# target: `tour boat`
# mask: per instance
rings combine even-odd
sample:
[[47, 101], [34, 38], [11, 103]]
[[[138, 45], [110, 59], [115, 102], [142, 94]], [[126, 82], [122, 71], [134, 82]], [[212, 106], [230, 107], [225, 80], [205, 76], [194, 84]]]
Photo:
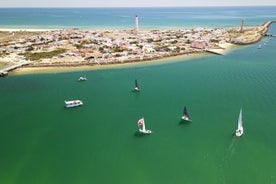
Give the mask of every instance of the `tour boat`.
[[[142, 118], [138, 120], [139, 133], [140, 132], [144, 134], [151, 134], [152, 133], [151, 130], [147, 130], [145, 127], [145, 123], [144, 118]], [[142, 129], [140, 128], [142, 125]]]
[[80, 81], [86, 81], [88, 79], [85, 77], [81, 77], [77, 80]]
[[182, 119], [186, 121], [192, 121], [192, 120], [188, 113], [186, 106], [184, 106], [183, 115], [182, 114]]
[[242, 119], [242, 110], [241, 108], [238, 120], [238, 127], [235, 133], [237, 137], [238, 137], [242, 136], [244, 131], [243, 132]]
[[83, 103], [81, 100], [73, 100], [69, 101], [65, 101], [65, 104], [67, 108], [80, 106], [84, 104]]
[[135, 91], [140, 91], [140, 86], [139, 88], [138, 82], [139, 81], [135, 80], [135, 89], [134, 87]]

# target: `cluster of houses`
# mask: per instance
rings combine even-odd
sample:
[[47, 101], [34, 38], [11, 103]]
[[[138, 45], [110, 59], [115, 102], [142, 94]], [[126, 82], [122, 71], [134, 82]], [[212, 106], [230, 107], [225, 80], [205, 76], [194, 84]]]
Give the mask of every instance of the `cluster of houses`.
[[152, 59], [166, 56], [196, 52], [201, 52], [209, 48], [214, 48], [218, 47], [219, 43], [228, 42], [229, 38], [227, 30], [222, 28], [218, 29], [200, 28], [194, 29], [166, 30], [144, 30], [138, 32], [134, 30], [117, 30], [107, 31], [103, 30], [97, 31], [89, 30], [69, 29], [48, 31], [26, 38], [0, 43], [0, 59], [8, 56], [11, 54], [15, 54], [19, 56], [20, 60], [24, 60], [24, 56], [22, 59], [22, 54], [27, 53], [32, 53], [49, 52], [61, 48], [65, 49], [65, 52], [57, 55], [51, 58], [41, 58], [39, 62], [33, 62], [34, 64], [38, 63], [41, 64], [45, 61], [47, 63], [60, 63], [58, 64], [73, 62], [86, 63], [84, 62], [95, 63], [122, 62]]

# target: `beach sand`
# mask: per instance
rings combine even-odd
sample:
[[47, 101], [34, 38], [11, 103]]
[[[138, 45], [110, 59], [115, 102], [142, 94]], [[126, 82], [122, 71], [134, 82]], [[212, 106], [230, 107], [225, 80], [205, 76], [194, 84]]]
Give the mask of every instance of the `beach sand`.
[[167, 57], [165, 58], [148, 61], [141, 61], [130, 63], [109, 64], [105, 65], [95, 65], [91, 66], [87, 65], [75, 66], [56, 66], [38, 67], [40, 66], [35, 67], [31, 67], [25, 66], [9, 72], [9, 75], [21, 75], [28, 74], [49, 73], [60, 73], [65, 72], [82, 71], [97, 70], [108, 69], [117, 68], [132, 67], [136, 67], [148, 65], [153, 65], [160, 64], [184, 61], [195, 58], [202, 57], [204, 57], [209, 54], [207, 53], [202, 52], [204, 53], [199, 53], [182, 55]]

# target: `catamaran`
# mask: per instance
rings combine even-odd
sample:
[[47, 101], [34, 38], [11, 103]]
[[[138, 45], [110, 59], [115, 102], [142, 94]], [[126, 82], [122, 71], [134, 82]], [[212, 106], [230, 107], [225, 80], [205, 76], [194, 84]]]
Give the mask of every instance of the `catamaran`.
[[68, 108], [75, 107], [83, 105], [83, 102], [80, 100], [73, 100], [69, 101], [65, 101], [65, 106]]
[[[138, 120], [138, 124], [139, 132], [143, 133], [144, 134], [151, 134], [151, 130], [147, 130], [145, 127], [145, 123], [144, 118], [142, 118]], [[142, 125], [142, 129], [140, 128]]]
[[241, 108], [238, 120], [238, 127], [235, 133], [237, 137], [238, 137], [242, 136], [244, 131], [243, 132], [242, 119], [242, 110]]
[[134, 90], [136, 91], [140, 91], [140, 86], [139, 88], [138, 82], [139, 81], [135, 80], [135, 86]]
[[183, 115], [182, 114], [182, 119], [186, 121], [192, 121], [192, 120], [188, 113], [186, 106], [184, 106]]

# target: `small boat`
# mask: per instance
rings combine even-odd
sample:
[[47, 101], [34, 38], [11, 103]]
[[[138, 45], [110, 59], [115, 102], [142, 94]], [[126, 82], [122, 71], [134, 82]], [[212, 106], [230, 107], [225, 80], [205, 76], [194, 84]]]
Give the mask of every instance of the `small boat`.
[[80, 100], [73, 100], [69, 101], [65, 101], [65, 106], [68, 108], [75, 107], [83, 105], [83, 102]]
[[[144, 118], [142, 118], [138, 120], [139, 133], [140, 132], [144, 134], [151, 134], [152, 133], [151, 130], [147, 130], [145, 127], [145, 123]], [[142, 129], [140, 128], [142, 125]]]
[[182, 119], [186, 121], [192, 121], [192, 120], [188, 113], [186, 106], [184, 106], [183, 115], [182, 114]]
[[238, 120], [238, 127], [235, 133], [237, 137], [238, 137], [242, 136], [244, 131], [243, 132], [242, 119], [242, 110], [241, 108]]
[[136, 91], [140, 91], [140, 86], [139, 88], [138, 82], [139, 81], [135, 80], [135, 86], [134, 90]]
[[257, 48], [259, 49], [263, 48], [262, 47], [261, 43], [260, 46], [259, 44]]
[[85, 77], [81, 77], [77, 80], [80, 81], [86, 81], [88, 79]]

